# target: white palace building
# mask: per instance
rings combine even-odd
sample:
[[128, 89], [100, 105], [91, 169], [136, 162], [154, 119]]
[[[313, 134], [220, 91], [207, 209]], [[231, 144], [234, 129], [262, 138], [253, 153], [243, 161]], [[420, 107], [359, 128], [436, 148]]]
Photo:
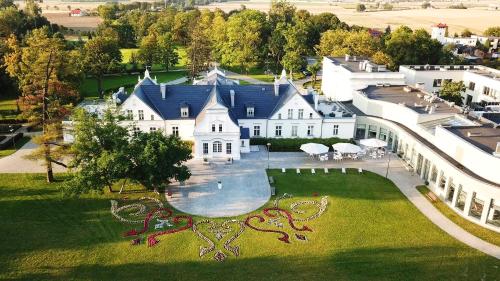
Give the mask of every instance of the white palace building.
[[[301, 93], [284, 73], [271, 84], [253, 85], [241, 85], [236, 81], [226, 78], [224, 72], [215, 69], [193, 85], [175, 85], [159, 84], [146, 73], [128, 96], [123, 89], [112, 96], [120, 111], [130, 119], [124, 122], [131, 125], [135, 131], [150, 131], [161, 130], [167, 134], [173, 134], [194, 143], [194, 157], [200, 159], [240, 159], [242, 154], [250, 153], [249, 138], [325, 138], [336, 137], [346, 139], [378, 138], [388, 142], [388, 147], [405, 162], [408, 170], [419, 175], [439, 198], [464, 218], [500, 233], [500, 105], [500, 73], [496, 70], [481, 66], [401, 66], [399, 72], [392, 72], [367, 60], [348, 56], [341, 58], [323, 58], [322, 95], [311, 93]], [[468, 89], [463, 95], [464, 101], [470, 108], [461, 107], [441, 99], [437, 92], [445, 79], [464, 82]], [[66, 127], [65, 140], [71, 141], [70, 125]]]

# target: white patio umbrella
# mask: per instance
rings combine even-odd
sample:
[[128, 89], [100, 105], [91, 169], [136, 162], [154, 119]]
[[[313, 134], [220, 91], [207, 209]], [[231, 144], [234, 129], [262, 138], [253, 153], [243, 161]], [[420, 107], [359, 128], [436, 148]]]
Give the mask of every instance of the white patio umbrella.
[[383, 147], [387, 146], [387, 142], [379, 139], [373, 138], [369, 138], [371, 139], [364, 139], [360, 140], [360, 144], [364, 146], [375, 148]]
[[332, 147], [337, 151], [341, 153], [348, 153], [352, 154], [360, 152], [362, 150], [359, 146], [349, 143], [337, 143], [332, 145]]
[[309, 154], [315, 155], [327, 153], [329, 150], [330, 149], [326, 146], [322, 144], [314, 143], [308, 143], [301, 145], [300, 149], [305, 152]]

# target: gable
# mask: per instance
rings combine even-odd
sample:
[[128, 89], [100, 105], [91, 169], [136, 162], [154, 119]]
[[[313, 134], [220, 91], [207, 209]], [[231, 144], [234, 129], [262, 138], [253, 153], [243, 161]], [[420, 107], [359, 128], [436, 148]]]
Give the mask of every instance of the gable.
[[304, 114], [303, 119], [309, 119], [309, 114], [312, 113], [314, 118], [321, 118], [321, 116], [314, 108], [306, 99], [305, 97], [298, 93], [294, 93], [284, 101], [280, 104], [280, 108], [276, 110], [270, 118], [271, 119], [278, 119], [278, 115], [281, 114], [281, 119], [288, 119], [288, 109], [293, 109], [294, 113], [293, 119], [298, 119], [298, 110], [303, 108]]

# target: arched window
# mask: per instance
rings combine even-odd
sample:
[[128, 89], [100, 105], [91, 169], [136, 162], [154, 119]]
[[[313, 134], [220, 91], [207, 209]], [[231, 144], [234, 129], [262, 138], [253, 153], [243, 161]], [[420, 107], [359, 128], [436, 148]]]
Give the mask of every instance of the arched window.
[[222, 143], [220, 141], [217, 141], [213, 142], [213, 152], [216, 153], [221, 153], [222, 151]]

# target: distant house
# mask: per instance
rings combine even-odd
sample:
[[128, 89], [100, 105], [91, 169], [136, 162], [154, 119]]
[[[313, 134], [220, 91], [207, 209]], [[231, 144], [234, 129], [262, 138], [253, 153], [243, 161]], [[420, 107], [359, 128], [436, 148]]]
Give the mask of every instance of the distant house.
[[382, 37], [383, 33], [382, 31], [370, 28], [369, 27], [368, 32], [372, 37], [374, 37], [378, 38]]
[[71, 10], [69, 15], [73, 17], [84, 16], [88, 15], [87, 14], [86, 12], [78, 8], [78, 9]]

